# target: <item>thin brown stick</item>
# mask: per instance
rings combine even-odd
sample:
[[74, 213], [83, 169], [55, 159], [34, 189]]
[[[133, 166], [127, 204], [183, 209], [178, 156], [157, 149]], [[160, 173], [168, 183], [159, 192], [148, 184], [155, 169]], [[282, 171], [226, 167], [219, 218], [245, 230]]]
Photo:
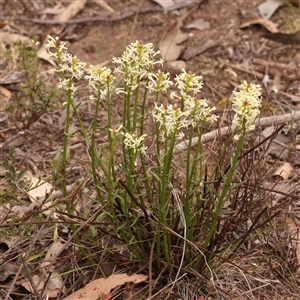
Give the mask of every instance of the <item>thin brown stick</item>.
[[[283, 124], [287, 122], [300, 120], [300, 109], [299, 111], [295, 111], [287, 114], [269, 117], [261, 118], [255, 121], [255, 125], [257, 126], [264, 127], [270, 126], [274, 124]], [[212, 140], [217, 136], [223, 136], [232, 133], [236, 126], [232, 125], [216, 129], [212, 131], [202, 135], [201, 140], [202, 143], [207, 142]], [[188, 141], [184, 140], [175, 147], [174, 152], [175, 153], [182, 152], [180, 151], [184, 151], [187, 149]], [[192, 140], [192, 146], [195, 146], [198, 142], [198, 137], [194, 137]]]
[[157, 12], [171, 11], [191, 6], [191, 4], [189, 3], [185, 3], [181, 4], [175, 5], [165, 10], [161, 9], [163, 8], [157, 7], [145, 9], [138, 11], [127, 12], [119, 16], [114, 17], [110, 16], [106, 17], [107, 16], [100, 16], [84, 18], [73, 19], [64, 21], [47, 20], [43, 20], [35, 18], [18, 17], [17, 19], [22, 21], [40, 24], [53, 25], [76, 24], [82, 23], [101, 22], [114, 22], [126, 19], [138, 14], [144, 14], [148, 13]]
[[252, 62], [253, 64], [257, 64], [267, 66], [276, 67], [289, 70], [297, 70], [298, 67], [297, 66], [289, 65], [282, 63], [266, 60], [259, 58], [253, 58]]
[[38, 290], [39, 283], [42, 281], [40, 279], [38, 283], [36, 286], [33, 280], [33, 276], [31, 271], [28, 266], [26, 261], [23, 256], [22, 254], [21, 256], [23, 267], [27, 276], [27, 278], [35, 294], [37, 300], [42, 300], [42, 298]]
[[264, 77], [264, 74], [258, 72], [251, 69], [251, 70], [245, 68], [248, 66], [242, 65], [237, 65], [229, 63], [226, 64], [226, 65], [231, 68], [236, 69], [243, 72], [253, 75], [258, 78], [261, 79], [265, 78]]

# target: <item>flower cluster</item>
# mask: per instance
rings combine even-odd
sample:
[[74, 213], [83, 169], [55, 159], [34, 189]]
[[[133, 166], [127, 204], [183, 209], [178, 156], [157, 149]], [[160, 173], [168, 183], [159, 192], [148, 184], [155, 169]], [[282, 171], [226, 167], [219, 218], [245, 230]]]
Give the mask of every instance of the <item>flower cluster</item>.
[[138, 152], [145, 153], [145, 150], [148, 148], [142, 144], [144, 144], [144, 141], [147, 135], [145, 134], [138, 136], [136, 132], [132, 133], [134, 134], [127, 133], [123, 133], [124, 137], [124, 144], [127, 150], [128, 149], [132, 149], [135, 155]]
[[148, 86], [149, 93], [154, 92], [158, 93], [161, 92], [167, 92], [168, 88], [174, 83], [170, 80], [170, 73], [166, 73], [162, 72], [159, 70], [156, 74], [152, 73], [149, 73], [148, 76], [149, 81]]
[[[196, 76], [195, 74], [188, 72], [187, 74], [186, 70], [182, 69], [182, 73], [178, 75], [176, 75], [175, 80], [175, 84], [179, 90], [181, 97], [185, 97], [190, 91], [194, 96], [197, 94], [201, 91], [203, 85], [202, 76]], [[176, 98], [180, 98], [176, 93], [172, 93], [170, 97]]]
[[[82, 62], [75, 56], [70, 55], [72, 54], [67, 53], [66, 43], [61, 41], [57, 37], [55, 40], [52, 36], [48, 36], [48, 41], [46, 45], [45, 45], [48, 55], [56, 58], [58, 62], [58, 69], [53, 69], [52, 72], [57, 72], [61, 74], [68, 72], [69, 78], [65, 79], [62, 75], [59, 80], [58, 88], [64, 90], [70, 90], [74, 94], [77, 90], [72, 82], [73, 78], [80, 79], [84, 72], [84, 68], [87, 64]], [[55, 51], [53, 53], [52, 50], [54, 47]]]
[[[57, 36], [55, 39], [51, 36], [49, 35], [47, 36], [48, 40], [47, 43], [45, 46], [46, 49], [48, 53], [48, 55], [54, 57], [59, 60], [59, 57], [60, 53], [63, 53], [67, 51], [66, 42], [62, 41], [61, 42]], [[55, 50], [55, 52], [51, 52], [50, 48], [54, 48]]]
[[[87, 75], [85, 77], [89, 82], [89, 87], [93, 90], [97, 91], [100, 98], [103, 99], [107, 96], [108, 88], [111, 89], [112, 85], [114, 82], [116, 78], [115, 77], [112, 73], [111, 69], [110, 69], [106, 67], [99, 67], [91, 65]], [[94, 95], [91, 95], [90, 97], [91, 101], [95, 99]]]
[[156, 103], [153, 112], [153, 116], [154, 120], [160, 124], [160, 127], [163, 127], [164, 129], [165, 134], [163, 133], [162, 135], [162, 139], [165, 140], [165, 135], [168, 136], [173, 133], [175, 132], [176, 134], [177, 139], [182, 138], [183, 135], [179, 130], [188, 126], [190, 122], [188, 121], [189, 112], [185, 111], [183, 111], [175, 105], [174, 106], [170, 104], [170, 105], [166, 106], [162, 105], [158, 106]]
[[[234, 92], [233, 109], [235, 111], [235, 115], [232, 123], [238, 128], [242, 130], [244, 134], [245, 132], [252, 131], [255, 127], [254, 122], [260, 113], [261, 101], [261, 85], [249, 84], [245, 80], [239, 87], [239, 92]], [[235, 135], [235, 139], [239, 139], [239, 134]]]
[[[175, 92], [171, 93], [171, 98], [180, 99], [182, 104], [180, 110], [176, 105], [172, 106], [172, 105], [165, 106], [156, 104], [153, 113], [154, 120], [164, 127], [167, 137], [173, 132], [176, 131], [177, 137], [178, 139], [184, 135], [178, 130], [191, 126], [195, 127], [199, 121], [217, 121], [217, 116], [211, 113], [217, 108], [209, 106], [206, 100], [201, 99], [201, 100], [195, 98], [195, 95], [201, 91], [203, 84], [202, 77], [191, 73], [188, 73], [183, 69], [181, 74], [177, 75], [175, 79], [179, 91], [179, 95]], [[168, 77], [160, 73], [155, 77], [150, 76], [150, 79], [154, 81], [154, 77], [157, 81], [161, 78], [161, 82], [167, 81], [164, 85], [168, 86]], [[158, 92], [158, 85], [153, 84], [151, 87]], [[164, 134], [163, 138], [165, 138]]]
[[112, 75], [112, 70], [106, 67], [99, 67], [91, 65], [87, 75], [84, 77], [89, 81], [89, 85], [91, 89], [93, 89], [97, 91], [101, 89], [103, 85], [107, 86], [113, 83], [116, 77]]
[[137, 41], [127, 46], [121, 57], [118, 58], [114, 57], [112, 62], [118, 65], [115, 71], [118, 74], [124, 75], [126, 84], [131, 87], [133, 91], [138, 85], [133, 83], [138, 79], [140, 80], [150, 72], [155, 64], [163, 64], [163, 59], [155, 60], [155, 57], [161, 52], [155, 51], [152, 43], [144, 44], [141, 42]]
[[216, 122], [218, 118], [215, 114], [212, 114], [213, 111], [216, 110], [216, 107], [210, 107], [205, 99], [195, 99], [195, 97], [190, 96], [186, 96], [184, 100], [184, 110], [189, 112], [190, 116], [190, 122], [191, 126], [195, 127], [198, 123], [200, 121], [207, 121]]

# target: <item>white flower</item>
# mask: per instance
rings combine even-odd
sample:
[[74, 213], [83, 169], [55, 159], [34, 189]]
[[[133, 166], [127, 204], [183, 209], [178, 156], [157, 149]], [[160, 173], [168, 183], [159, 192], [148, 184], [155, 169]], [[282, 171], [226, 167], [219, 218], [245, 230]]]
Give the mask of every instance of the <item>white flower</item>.
[[191, 125], [194, 127], [196, 126], [198, 121], [210, 121], [214, 122], [219, 118], [215, 115], [211, 113], [215, 110], [216, 110], [216, 107], [209, 107], [208, 102], [207, 104], [206, 100], [201, 99], [201, 100], [196, 99], [192, 96], [186, 95], [184, 98], [184, 110], [189, 112], [190, 116]]
[[[191, 73], [187, 73], [186, 70], [182, 69], [182, 73], [176, 76], [175, 79], [175, 84], [178, 88], [180, 92], [180, 95], [183, 97], [189, 93], [190, 91], [194, 95], [195, 95], [201, 91], [203, 85], [202, 76], [196, 76], [195, 74]], [[180, 98], [175, 94], [173, 92], [172, 96], [178, 98]]]
[[146, 151], [147, 147], [143, 146], [144, 141], [147, 135], [146, 134], [142, 134], [144, 135], [138, 137], [136, 132], [132, 134], [128, 133], [123, 134], [124, 136], [124, 141], [123, 141], [126, 148], [127, 149], [132, 149], [135, 155], [138, 152], [145, 153], [145, 149]]
[[[67, 51], [66, 42], [60, 41], [58, 37], [54, 38], [52, 36], [48, 35], [48, 40], [46, 44], [45, 43], [45, 47], [49, 56], [54, 56], [55, 58], [59, 58], [57, 56], [58, 53], [62, 53], [65, 51]], [[54, 48], [55, 50], [55, 52], [53, 52], [52, 53], [51, 48]]]
[[68, 79], [63, 79], [63, 81], [60, 77], [59, 79], [59, 83], [57, 84], [57, 88], [65, 91], [71, 90], [72, 94], [75, 94], [77, 91], [76, 87], [74, 85], [72, 80]]
[[79, 79], [81, 78], [84, 72], [84, 69], [86, 65], [86, 63], [80, 61], [76, 56], [72, 56], [71, 54], [67, 53], [62, 53], [61, 58], [63, 63], [59, 64], [59, 71], [64, 72], [62, 73], [66, 72], [69, 73], [70, 76], [74, 78]]
[[155, 64], [163, 64], [163, 60], [161, 59], [156, 62], [155, 57], [161, 52], [155, 51], [152, 43], [144, 44], [138, 41], [134, 42], [136, 43], [131, 43], [124, 51], [121, 58], [113, 58], [113, 63], [118, 65], [114, 72], [117, 74], [123, 74], [125, 77], [125, 81], [128, 86], [135, 83], [135, 81], [137, 78], [141, 79], [149, 73], [152, 69]]
[[154, 92], [166, 92], [171, 85], [173, 85], [173, 83], [174, 82], [170, 81], [170, 75], [171, 74], [162, 72], [159, 70], [156, 74], [152, 73], [149, 73], [148, 76], [149, 82], [148, 87], [149, 93]]
[[[58, 69], [49, 71], [51, 72], [68, 73], [70, 78], [64, 80], [60, 79], [59, 88], [64, 90], [69, 87], [73, 93], [76, 90], [72, 83], [70, 86], [69, 81], [74, 78], [79, 79], [81, 78], [84, 72], [84, 68], [87, 64], [82, 62], [75, 56], [70, 55], [72, 54], [67, 53], [66, 43], [59, 40], [59, 38], [54, 38], [48, 35], [48, 41], [45, 46], [49, 56], [54, 56], [58, 61]], [[53, 53], [52, 50], [54, 47], [55, 51]]]
[[89, 81], [89, 85], [91, 89], [97, 90], [101, 89], [103, 85], [109, 85], [114, 82], [115, 78], [112, 74], [112, 72], [110, 68], [104, 67], [101, 68], [94, 66], [91, 65], [87, 75], [84, 77]]
[[120, 131], [123, 129], [123, 125], [122, 124], [117, 128], [109, 128], [109, 130], [112, 134], [116, 136], [120, 134], [124, 134]]
[[[188, 119], [189, 113], [188, 111], [182, 111], [175, 105], [170, 105], [166, 106], [166, 107], [162, 105], [158, 106], [156, 103], [153, 112], [153, 116], [154, 120], [160, 124], [160, 127], [164, 127], [163, 128], [167, 136], [175, 132], [176, 133], [176, 137], [178, 138], [182, 137], [182, 134], [178, 131], [182, 128], [183, 128], [187, 127], [190, 123]], [[162, 137], [164, 141], [165, 135], [163, 133]]]
[[[245, 81], [239, 87], [239, 92], [234, 92], [233, 109], [235, 111], [235, 115], [232, 123], [236, 125], [236, 127], [242, 129], [244, 133], [253, 130], [255, 127], [254, 122], [260, 113], [261, 103], [261, 85], [249, 84]], [[235, 139], [239, 139], [239, 135], [235, 135]]]

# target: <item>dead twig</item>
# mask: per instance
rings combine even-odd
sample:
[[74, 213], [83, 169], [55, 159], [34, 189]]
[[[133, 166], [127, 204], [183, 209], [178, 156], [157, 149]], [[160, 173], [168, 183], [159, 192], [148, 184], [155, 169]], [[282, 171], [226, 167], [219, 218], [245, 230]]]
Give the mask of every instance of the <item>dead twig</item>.
[[253, 70], [252, 68], [252, 70], [246, 69], [248, 67], [245, 65], [235, 65], [230, 63], [226, 63], [226, 66], [230, 67], [237, 70], [250, 74], [251, 74], [260, 79], [263, 79], [264, 77], [264, 75], [263, 74]]
[[289, 65], [282, 63], [266, 60], [258, 58], [253, 58], [252, 63], [255, 64], [259, 64], [259, 65], [275, 67], [284, 69], [293, 71], [298, 69], [298, 67], [297, 66]]
[[[122, 20], [127, 19], [138, 14], [145, 14], [155, 12], [164, 12], [166, 11], [161, 8], [157, 7], [153, 7], [155, 8], [142, 9], [138, 11], [127, 12], [119, 16], [114, 17], [110, 16], [106, 17], [107, 16], [100, 16], [84, 18], [73, 19], [64, 21], [46, 20], [43, 20], [35, 18], [18, 17], [17, 19], [22, 21], [40, 24], [53, 25], [77, 24], [81, 23], [100, 22], [116, 22]], [[190, 7], [192, 3], [182, 3], [169, 8], [168, 9], [167, 11], [171, 11], [176, 10], [183, 8]]]
[[[298, 121], [300, 118], [300, 111], [294, 111], [294, 112], [282, 115], [275, 116], [262, 118], [256, 120], [255, 124], [256, 126], [265, 127], [275, 124], [280, 125], [278, 124], [283, 124], [290, 121]], [[235, 128], [234, 124], [230, 126], [228, 126], [216, 129], [212, 131], [202, 135], [201, 140], [201, 142], [207, 142], [213, 140], [217, 135], [222, 136], [232, 133]], [[175, 147], [174, 152], [175, 153], [182, 152], [180, 151], [184, 151], [187, 149], [188, 141], [184, 140]], [[198, 142], [198, 137], [194, 137], [192, 140], [192, 146], [195, 146]]]

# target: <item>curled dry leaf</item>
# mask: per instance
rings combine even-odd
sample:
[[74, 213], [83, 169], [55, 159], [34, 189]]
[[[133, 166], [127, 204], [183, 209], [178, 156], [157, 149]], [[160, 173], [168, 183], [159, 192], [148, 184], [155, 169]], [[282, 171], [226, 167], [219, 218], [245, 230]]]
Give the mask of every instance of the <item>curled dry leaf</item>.
[[184, 46], [180, 44], [187, 40], [189, 36], [187, 33], [183, 33], [180, 28], [182, 27], [182, 23], [183, 23], [181, 18], [178, 19], [178, 20], [172, 23], [172, 24], [163, 36], [159, 44], [159, 49], [163, 58], [167, 61], [173, 61], [177, 60], [180, 56], [183, 50]]
[[248, 27], [252, 25], [261, 25], [265, 27], [268, 31], [272, 33], [276, 33], [278, 32], [277, 25], [273, 22], [272, 21], [261, 18], [246, 22], [240, 25], [241, 30], [242, 29]]
[[56, 67], [57, 66], [53, 59], [50, 58], [46, 50], [46, 48], [44, 44], [37, 52], [37, 57], [44, 60], [49, 62], [52, 66]]
[[186, 29], [195, 29], [202, 30], [210, 28], [210, 23], [201, 18], [199, 19], [197, 19], [185, 26]]
[[184, 60], [189, 60], [195, 56], [196, 56], [206, 51], [211, 48], [218, 46], [219, 43], [216, 41], [209, 39], [204, 43], [206, 44], [196, 47], [192, 47], [186, 50], [182, 58]]
[[196, 5], [195, 7], [186, 12], [185, 14], [180, 17], [174, 22], [171, 25], [165, 33], [159, 43], [159, 49], [161, 53], [161, 54], [166, 61], [173, 61], [177, 60], [180, 56], [184, 48], [184, 46], [179, 44], [184, 42], [189, 36], [189, 34], [181, 32], [181, 27], [182, 29], [184, 19], [197, 8]]
[[106, 278], [97, 279], [89, 283], [83, 288], [63, 299], [66, 300], [97, 300], [101, 297], [106, 297], [110, 295], [110, 291], [115, 288], [129, 282], [136, 284], [146, 281], [148, 278], [148, 276], [140, 274], [134, 274], [130, 276], [126, 274], [114, 274]]
[[286, 180], [290, 178], [292, 174], [293, 168], [289, 163], [285, 162], [283, 165], [276, 170], [273, 176], [273, 178], [281, 178], [282, 180]]

